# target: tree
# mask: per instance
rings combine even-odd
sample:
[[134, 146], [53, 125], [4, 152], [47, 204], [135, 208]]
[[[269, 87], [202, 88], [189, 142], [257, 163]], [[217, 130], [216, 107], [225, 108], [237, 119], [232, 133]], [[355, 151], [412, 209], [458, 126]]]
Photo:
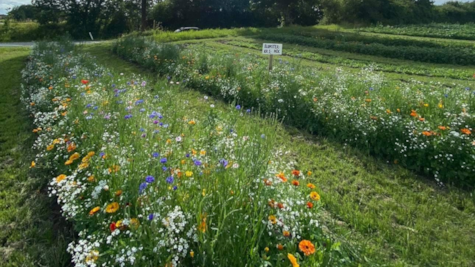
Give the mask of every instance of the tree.
[[147, 20], [147, 2], [146, 0], [142, 0], [141, 9], [142, 13], [141, 11], [142, 22], [141, 25], [141, 29], [143, 32], [146, 28]]

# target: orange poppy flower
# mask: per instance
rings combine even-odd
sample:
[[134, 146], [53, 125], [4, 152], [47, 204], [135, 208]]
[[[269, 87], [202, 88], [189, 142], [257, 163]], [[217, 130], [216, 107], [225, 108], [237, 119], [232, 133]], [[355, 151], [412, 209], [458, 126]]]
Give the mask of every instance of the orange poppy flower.
[[294, 176], [299, 176], [300, 175], [300, 171], [298, 170], [293, 170], [292, 173]]
[[414, 110], [412, 110], [410, 114], [410, 116], [415, 117], [417, 116], [417, 112]]
[[295, 180], [293, 180], [292, 183], [294, 186], [299, 186], [299, 181]]
[[432, 133], [428, 131], [424, 131], [421, 133], [425, 136], [431, 136], [432, 134]]
[[461, 131], [463, 134], [470, 135], [471, 133], [471, 131], [469, 129], [465, 128], [463, 129], [461, 129]]
[[281, 172], [275, 176], [279, 177], [283, 182], [287, 182], [288, 181], [284, 174], [284, 173]]
[[313, 244], [310, 241], [306, 240], [302, 240], [299, 244], [299, 249], [306, 255], [304, 256], [309, 256], [315, 253], [315, 248]]
[[445, 130], [448, 128], [444, 126], [439, 126], [437, 127], [441, 130]]
[[307, 202], [307, 206], [309, 209], [313, 208], [313, 203], [311, 202]]
[[310, 183], [309, 184], [308, 182], [307, 187], [311, 189], [315, 189], [316, 187], [314, 184]]

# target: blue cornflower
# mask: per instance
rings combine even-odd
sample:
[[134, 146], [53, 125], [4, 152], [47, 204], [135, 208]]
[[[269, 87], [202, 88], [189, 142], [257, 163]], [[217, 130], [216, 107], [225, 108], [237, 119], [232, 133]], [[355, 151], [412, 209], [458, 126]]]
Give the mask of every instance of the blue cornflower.
[[154, 214], [149, 214], [148, 219], [150, 221], [152, 221], [154, 218]]
[[140, 128], [140, 132], [145, 132], [145, 129], [144, 128]]
[[143, 182], [145, 183], [141, 183], [139, 187], [139, 193], [142, 194], [142, 193], [147, 187], [147, 183]]
[[96, 110], [98, 109], [98, 106], [94, 106], [93, 109]]
[[139, 105], [143, 103], [145, 101], [143, 100], [137, 100], [135, 103], [135, 105]]
[[261, 137], [263, 139], [266, 137], [265, 134], [262, 134]]
[[195, 160], [194, 163], [196, 166], [199, 166], [203, 163], [201, 161], [197, 160]]
[[91, 104], [87, 104], [86, 107], [86, 108], [90, 108], [92, 105]]
[[173, 176], [169, 176], [166, 180], [167, 183], [171, 184], [175, 181], [174, 180]]
[[152, 155], [152, 157], [156, 158], [159, 157], [159, 153], [157, 152], [153, 152]]
[[186, 157], [189, 158], [190, 156], [189, 152], [188, 154], [187, 152]]
[[223, 159], [221, 161], [220, 159], [220, 164], [224, 165], [222, 166], [225, 167], [227, 166], [229, 162], [227, 160]]
[[375, 89], [372, 87], [370, 87], [369, 90], [372, 91]]
[[237, 110], [240, 110], [241, 108], [240, 104], [239, 106], [238, 104], [236, 107]]
[[145, 108], [142, 108], [138, 111], [143, 112], [147, 111], [146, 110]]
[[247, 109], [246, 112], [249, 113], [251, 112], [251, 109]]
[[147, 176], [145, 180], [147, 183], [153, 183], [155, 180], [156, 179], [152, 176]]
[[100, 152], [99, 156], [102, 158], [105, 154], [104, 152]]
[[177, 190], [177, 186], [175, 185], [173, 188], [174, 191]]
[[129, 119], [132, 118], [132, 114], [129, 114], [124, 116], [125, 119]]
[[165, 166], [163, 166], [162, 169], [163, 171], [167, 171], [169, 169]]
[[164, 164], [165, 163], [167, 162], [167, 158], [163, 158], [159, 161]]

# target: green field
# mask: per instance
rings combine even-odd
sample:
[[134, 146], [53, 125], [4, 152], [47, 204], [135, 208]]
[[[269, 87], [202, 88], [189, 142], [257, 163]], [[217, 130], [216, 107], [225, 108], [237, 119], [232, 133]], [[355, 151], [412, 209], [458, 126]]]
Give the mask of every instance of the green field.
[[[149, 31], [145, 41], [137, 34], [114, 42], [76, 47], [40, 46], [34, 62], [27, 67], [26, 92], [20, 106], [20, 93], [7, 93], [21, 84], [20, 70], [24, 67], [28, 49], [0, 49], [1, 72], [13, 78], [2, 85], [2, 95], [9, 96], [1, 103], [4, 116], [0, 121], [12, 133], [0, 132], [2, 175], [8, 178], [2, 188], [0, 226], [10, 230], [1, 235], [7, 266], [37, 265], [64, 266], [69, 264], [66, 248], [71, 236], [64, 222], [45, 223], [32, 233], [33, 222], [54, 216], [59, 211], [41, 194], [32, 201], [28, 196], [36, 190], [45, 191], [45, 183], [32, 183], [32, 174], [51, 182], [50, 189], [54, 189], [81, 240], [106, 240], [111, 223], [138, 218], [140, 227], [125, 224], [130, 236], [121, 236], [82, 254], [87, 261], [112, 264], [115, 255], [121, 255], [121, 250], [142, 245], [147, 248], [136, 256], [140, 266], [163, 266], [173, 262], [170, 252], [152, 253], [156, 237], [168, 240], [161, 230], [166, 223], [153, 223], [146, 219], [149, 209], [156, 209], [156, 217], [175, 205], [191, 213], [198, 228], [198, 241], [188, 243], [191, 250], [180, 261], [185, 266], [242, 266], [246, 263], [291, 266], [286, 253], [294, 254], [302, 266], [473, 266], [475, 258], [472, 247], [475, 237], [474, 156], [475, 106], [475, 46], [470, 37], [473, 25], [447, 27], [454, 35], [443, 34], [430, 25], [419, 27], [347, 29], [333, 25], [276, 29], [255, 28], [174, 33]], [[256, 232], [243, 231], [250, 225], [238, 218], [270, 220], [269, 213], [286, 219], [285, 214], [268, 207], [235, 208], [243, 202], [252, 207], [260, 198], [248, 200], [250, 177], [267, 175], [262, 166], [274, 162], [284, 171], [301, 170], [300, 186], [282, 190], [277, 182], [274, 191], [259, 191], [265, 196], [291, 205], [293, 197], [309, 193], [306, 183], [314, 183], [321, 199], [312, 210], [295, 209], [301, 214], [313, 214], [320, 226], [300, 233], [314, 243], [318, 252], [307, 258], [298, 247], [299, 238], [282, 238], [280, 230], [269, 236], [255, 223]], [[34, 150], [17, 148], [32, 138], [24, 104], [31, 113], [67, 111], [64, 115], [57, 113], [63, 123], [40, 121], [33, 127], [52, 127], [51, 131], [42, 130]], [[253, 139], [260, 150], [225, 135], [242, 145], [220, 154], [212, 150], [222, 146], [221, 129]], [[151, 155], [155, 150], [166, 156], [168, 167], [191, 172], [190, 179], [174, 177], [170, 183], [158, 168]], [[274, 57], [274, 71], [267, 72], [267, 56], [260, 55], [263, 42], [284, 43], [284, 55]], [[171, 128], [156, 128], [147, 117], [149, 109], [158, 108]], [[81, 162], [92, 166], [67, 167], [62, 159], [71, 159], [74, 151], [84, 155], [93, 150], [97, 156], [87, 156]], [[235, 157], [243, 171], [217, 171], [222, 157]], [[68, 199], [68, 188], [64, 180], [87, 184], [80, 198]], [[211, 165], [201, 169], [183, 155], [192, 149], [207, 151], [198, 157]], [[141, 182], [148, 174], [163, 180], [153, 191], [143, 188]], [[103, 209], [112, 201], [120, 202], [117, 213], [91, 212], [95, 205]], [[148, 197], [168, 196], [159, 210], [141, 194], [144, 190]], [[71, 138], [78, 150], [69, 151], [56, 138]], [[98, 199], [93, 197], [101, 180], [108, 183]], [[44, 51], [70, 51], [65, 57]], [[102, 123], [100, 118], [112, 114], [111, 123]], [[36, 153], [36, 166], [33, 171], [28, 168]], [[199, 169], [206, 178], [194, 178]], [[63, 63], [75, 72], [64, 72]], [[81, 255], [77, 252], [72, 259], [77, 263]], [[105, 142], [104, 133], [115, 135]], [[397, 140], [407, 140], [408, 146], [400, 145]], [[147, 116], [137, 110], [143, 104]], [[83, 167], [87, 169], [86, 175], [78, 175]], [[72, 205], [81, 212], [70, 213]], [[237, 257], [228, 257], [230, 248]], [[121, 197], [112, 195], [122, 189]], [[68, 178], [58, 178], [63, 172]]]

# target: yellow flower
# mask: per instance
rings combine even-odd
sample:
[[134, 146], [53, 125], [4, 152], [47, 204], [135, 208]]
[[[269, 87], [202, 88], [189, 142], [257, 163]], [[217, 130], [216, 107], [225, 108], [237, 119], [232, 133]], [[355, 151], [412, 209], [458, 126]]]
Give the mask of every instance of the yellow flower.
[[86, 260], [85, 260], [88, 265], [92, 263], [93, 263], [98, 260], [99, 256], [99, 252], [96, 250], [92, 250], [94, 251], [89, 252], [88, 256], [86, 258]]
[[108, 213], [115, 213], [119, 208], [119, 204], [116, 202], [114, 202], [112, 203], [108, 205], [107, 204], [106, 211]]
[[268, 218], [269, 220], [272, 224], [276, 224], [277, 222], [277, 220], [275, 216], [274, 215], [270, 215]]
[[47, 147], [47, 151], [50, 151], [54, 149], [54, 144], [49, 145]]
[[429, 104], [425, 103], [424, 106], [425, 107], [429, 107]]
[[30, 167], [31, 168], [35, 168], [36, 167], [36, 163], [33, 161], [32, 160]]
[[140, 223], [138, 219], [134, 218], [133, 217], [130, 221], [130, 227], [136, 229], [140, 226]]
[[88, 153], [87, 156], [90, 157], [94, 156], [96, 154], [94, 153], [96, 152], [92, 151]]
[[191, 120], [187, 123], [190, 125], [195, 125], [196, 123], [196, 121], [195, 120]]
[[69, 165], [73, 163], [73, 161], [69, 160], [68, 159], [65, 163], [65, 165]]
[[441, 110], [443, 107], [444, 107], [442, 103], [439, 103], [438, 106]]
[[95, 177], [96, 176], [92, 175], [88, 177], [87, 180], [89, 182], [94, 182], [95, 181]]
[[193, 172], [191, 171], [186, 171], [185, 173], [186, 177], [190, 177], [193, 176]]
[[206, 155], [206, 151], [205, 150], [201, 150], [200, 153], [201, 156], [205, 156]]
[[313, 200], [319, 201], [320, 199], [320, 195], [316, 192], [314, 191], [310, 193], [310, 198]]
[[297, 259], [291, 254], [289, 252], [288, 257], [288, 258], [292, 265], [292, 267], [299, 267], [299, 264], [297, 263]]
[[56, 182], [59, 183], [65, 179], [66, 179], [67, 176], [63, 174], [59, 175], [56, 179]]
[[316, 187], [314, 184], [310, 183], [309, 184], [308, 182], [307, 187], [311, 189], [315, 189]]
[[265, 247], [264, 251], [267, 253], [270, 251], [269, 247]]
[[54, 139], [52, 143], [55, 144], [59, 144], [60, 142], [60, 140], [58, 139]]
[[100, 207], [98, 206], [96, 207], [95, 207], [92, 209], [91, 210], [89, 213], [90, 217], [91, 216], [100, 211]]
[[76, 152], [74, 154], [70, 156], [69, 160], [72, 161], [73, 161], [77, 160], [80, 156], [80, 154]]
[[79, 165], [79, 169], [81, 170], [86, 168], [90, 165], [87, 163], [82, 163]]
[[307, 173], [307, 177], [308, 176], [312, 175], [312, 171], [308, 171]]
[[194, 250], [190, 251], [190, 255], [193, 259], [194, 257], [194, 251], [192, 251]]

